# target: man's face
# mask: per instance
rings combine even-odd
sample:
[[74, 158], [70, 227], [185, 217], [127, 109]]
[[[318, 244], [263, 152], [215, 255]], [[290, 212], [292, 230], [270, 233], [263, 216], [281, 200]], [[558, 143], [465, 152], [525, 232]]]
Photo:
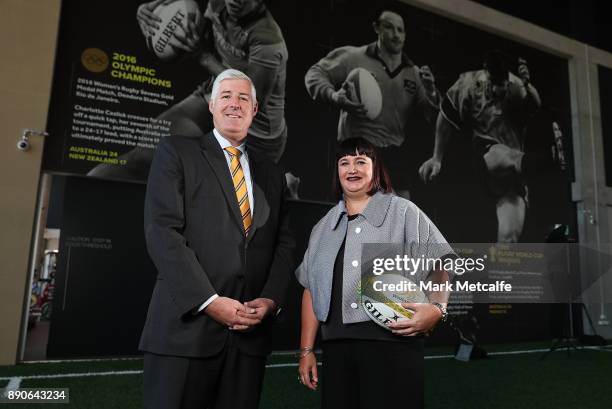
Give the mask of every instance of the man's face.
[[234, 19], [238, 19], [245, 16], [256, 8], [260, 4], [262, 0], [225, 0], [225, 4], [229, 15]]
[[391, 11], [384, 11], [379, 18], [374, 24], [374, 29], [378, 36], [378, 41], [381, 47], [391, 54], [398, 54], [402, 52], [405, 40], [404, 22], [401, 16]]
[[245, 138], [254, 116], [257, 111], [257, 106], [252, 97], [251, 92], [251, 84], [248, 80], [240, 79], [225, 79], [219, 85], [219, 90], [214, 100], [210, 100], [209, 109], [213, 116], [213, 121], [216, 129], [235, 146], [240, 145]]

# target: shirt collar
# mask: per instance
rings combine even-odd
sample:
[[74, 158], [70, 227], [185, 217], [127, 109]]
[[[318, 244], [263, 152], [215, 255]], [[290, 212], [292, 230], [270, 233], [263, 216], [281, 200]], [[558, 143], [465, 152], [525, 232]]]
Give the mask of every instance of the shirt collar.
[[[379, 227], [383, 224], [389, 209], [393, 195], [380, 192], [378, 192], [373, 195], [362, 213], [362, 216], [375, 227]], [[331, 229], [335, 230], [343, 216], [347, 214], [345, 203], [342, 199], [336, 207], [331, 219]]]
[[385, 71], [391, 76], [395, 76], [399, 72], [405, 67], [410, 67], [414, 66], [413, 62], [410, 60], [404, 52], [402, 52], [401, 57], [401, 63], [396, 70], [392, 73], [386, 64], [382, 59], [379, 54], [379, 50], [376, 41], [368, 45], [365, 52], [368, 56], [377, 60], [381, 62], [385, 68]]
[[[213, 132], [213, 133], [222, 150], [225, 150], [226, 147], [232, 146], [230, 142], [222, 136], [220, 132], [215, 128], [214, 127]], [[236, 147], [239, 151], [240, 150], [243, 155], [246, 155], [246, 144], [244, 141], [242, 144]]]

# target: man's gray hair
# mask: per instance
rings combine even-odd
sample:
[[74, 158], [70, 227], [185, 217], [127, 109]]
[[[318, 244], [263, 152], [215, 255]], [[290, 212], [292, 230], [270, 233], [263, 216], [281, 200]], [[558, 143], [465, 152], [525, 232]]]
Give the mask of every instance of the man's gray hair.
[[227, 69], [218, 74], [214, 81], [211, 93], [211, 102], [215, 103], [214, 102], [219, 91], [219, 88], [222, 81], [230, 79], [237, 79], [246, 80], [250, 82], [251, 88], [251, 93], [253, 104], [257, 103], [256, 95], [256, 91], [252, 80], [246, 74], [241, 71], [234, 69]]

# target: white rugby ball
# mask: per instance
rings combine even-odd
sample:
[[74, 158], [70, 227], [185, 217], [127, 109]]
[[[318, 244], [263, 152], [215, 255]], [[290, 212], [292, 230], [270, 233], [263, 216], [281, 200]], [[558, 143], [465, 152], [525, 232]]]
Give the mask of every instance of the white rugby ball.
[[182, 27], [188, 25], [188, 20], [192, 20], [199, 29], [201, 22], [201, 13], [197, 3], [193, 0], [177, 0], [168, 4], [161, 4], [154, 9], [153, 13], [162, 20], [158, 22], [159, 28], [155, 30], [155, 35], [147, 37], [147, 46], [152, 51], [162, 60], [171, 60], [184, 52], [175, 46], [177, 42], [174, 34], [184, 35], [185, 33]]
[[[377, 276], [373, 276], [365, 280], [365, 286], [362, 282], [362, 305], [371, 320], [385, 329], [390, 330], [388, 324], [404, 319], [411, 319], [413, 315], [413, 311], [402, 307], [400, 303], [428, 303], [427, 296], [418, 287], [413, 281], [403, 275], [390, 273]], [[383, 288], [382, 284], [387, 284], [388, 286]], [[412, 282], [412, 287], [408, 284]]]
[[355, 68], [347, 75], [346, 82], [347, 82], [353, 85], [354, 95], [350, 95], [351, 100], [363, 104], [366, 110], [366, 116], [371, 120], [375, 119], [380, 115], [382, 108], [382, 95], [380, 87], [376, 79], [371, 72], [363, 68]]

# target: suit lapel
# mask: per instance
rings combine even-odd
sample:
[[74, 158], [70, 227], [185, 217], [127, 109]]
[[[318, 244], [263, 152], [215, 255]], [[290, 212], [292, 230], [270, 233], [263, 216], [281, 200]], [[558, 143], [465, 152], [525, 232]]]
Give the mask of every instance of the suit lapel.
[[221, 187], [227, 202], [229, 208], [239, 228], [244, 230], [234, 188], [227, 163], [223, 152], [216, 140], [212, 132], [201, 137], [201, 152], [212, 168]]
[[253, 185], [253, 197], [254, 203], [252, 227], [247, 238], [247, 244], [253, 238], [258, 228], [265, 224], [269, 216], [270, 208], [267, 199], [266, 190], [267, 192], [267, 167], [263, 166], [258, 160], [255, 155], [249, 154], [249, 164]]

